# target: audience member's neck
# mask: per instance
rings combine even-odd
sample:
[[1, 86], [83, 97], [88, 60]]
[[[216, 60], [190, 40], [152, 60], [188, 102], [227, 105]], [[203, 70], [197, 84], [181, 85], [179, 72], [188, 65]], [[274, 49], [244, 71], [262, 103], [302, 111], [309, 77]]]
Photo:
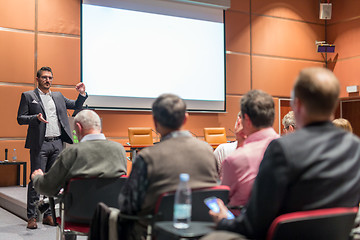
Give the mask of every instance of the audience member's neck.
[[100, 134], [101, 132], [101, 130], [89, 129], [82, 129], [81, 135], [81, 139], [80, 140], [85, 136], [91, 134]]
[[249, 131], [248, 137], [249, 135], [250, 137], [250, 135], [262, 130], [266, 128], [269, 128], [267, 127], [252, 127]]
[[301, 128], [308, 125], [313, 123], [320, 122], [331, 121], [331, 116], [307, 116], [303, 118], [302, 123], [301, 122], [299, 128]]
[[160, 134], [162, 138], [171, 133], [175, 131], [177, 131], [180, 129], [172, 129], [164, 127], [161, 127], [161, 129], [157, 129], [157, 130]]

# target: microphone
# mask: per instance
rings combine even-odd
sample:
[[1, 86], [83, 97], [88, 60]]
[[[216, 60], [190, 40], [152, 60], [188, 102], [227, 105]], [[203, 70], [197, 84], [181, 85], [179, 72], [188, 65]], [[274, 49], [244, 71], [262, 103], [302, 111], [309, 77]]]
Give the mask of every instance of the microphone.
[[198, 136], [194, 133], [192, 131], [188, 130], [189, 132], [197, 138]]

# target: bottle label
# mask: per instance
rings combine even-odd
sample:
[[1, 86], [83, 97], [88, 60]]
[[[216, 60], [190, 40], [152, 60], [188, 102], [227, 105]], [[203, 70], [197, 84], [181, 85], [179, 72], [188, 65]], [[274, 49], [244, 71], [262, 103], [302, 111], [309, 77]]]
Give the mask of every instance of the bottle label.
[[175, 204], [174, 207], [174, 218], [177, 219], [186, 219], [191, 217], [191, 204]]

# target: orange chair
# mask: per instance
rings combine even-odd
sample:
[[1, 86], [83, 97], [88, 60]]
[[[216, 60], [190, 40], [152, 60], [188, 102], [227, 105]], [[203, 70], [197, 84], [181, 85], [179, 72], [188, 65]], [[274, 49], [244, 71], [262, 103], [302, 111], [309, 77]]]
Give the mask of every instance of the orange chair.
[[145, 147], [153, 145], [153, 138], [152, 131], [154, 131], [150, 128], [139, 128], [131, 127], [129, 128], [128, 129], [128, 133], [130, 152], [130, 156], [129, 160], [132, 161], [136, 156], [137, 151], [138, 151]]
[[226, 132], [225, 128], [204, 128], [204, 135], [205, 141], [209, 143], [211, 145], [216, 148], [219, 145], [227, 142]]
[[131, 146], [146, 146], [153, 145], [153, 140], [152, 129], [150, 128], [138, 128], [130, 127], [129, 129], [128, 127], [128, 132], [129, 142]]

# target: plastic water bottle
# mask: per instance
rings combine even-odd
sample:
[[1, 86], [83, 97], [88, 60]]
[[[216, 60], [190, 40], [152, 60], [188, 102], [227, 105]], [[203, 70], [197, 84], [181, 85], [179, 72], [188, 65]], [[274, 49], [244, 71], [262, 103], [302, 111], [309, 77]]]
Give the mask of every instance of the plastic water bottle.
[[173, 226], [178, 229], [185, 229], [189, 227], [191, 219], [191, 210], [192, 206], [191, 201], [191, 190], [188, 184], [189, 178], [189, 174], [184, 173], [180, 173], [180, 182], [177, 189], [175, 196], [174, 207], [173, 222]]
[[13, 154], [12, 161], [15, 162], [17, 161], [17, 156], [16, 149], [13, 149]]

